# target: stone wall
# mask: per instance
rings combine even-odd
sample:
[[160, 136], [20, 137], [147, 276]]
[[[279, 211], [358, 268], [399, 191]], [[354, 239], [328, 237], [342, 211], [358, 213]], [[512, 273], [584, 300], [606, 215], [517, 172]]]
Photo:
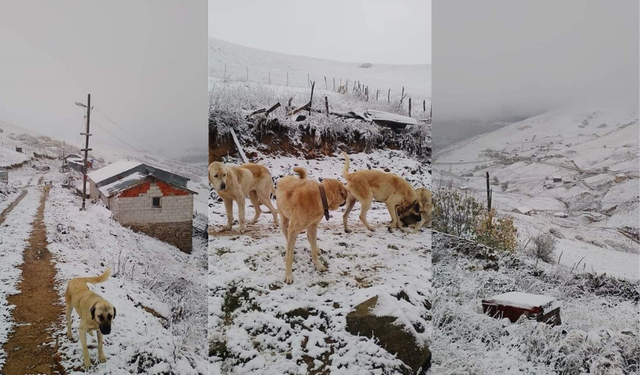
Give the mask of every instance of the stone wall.
[[184, 252], [190, 254], [192, 250], [192, 221], [187, 222], [147, 223], [136, 223], [124, 224], [128, 227], [137, 232], [141, 232], [173, 245]]

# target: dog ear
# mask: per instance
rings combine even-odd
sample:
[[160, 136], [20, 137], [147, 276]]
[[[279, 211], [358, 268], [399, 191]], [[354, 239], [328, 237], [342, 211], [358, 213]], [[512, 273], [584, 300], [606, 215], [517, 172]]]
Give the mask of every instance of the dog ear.
[[95, 318], [95, 305], [91, 307], [90, 311], [91, 315], [91, 319], [94, 320]]
[[117, 308], [113, 307], [113, 313], [114, 311], [113, 319], [115, 319], [116, 315], [116, 309]]
[[418, 200], [417, 202], [416, 200], [414, 208], [416, 212], [420, 212], [421, 210], [421, 204]]

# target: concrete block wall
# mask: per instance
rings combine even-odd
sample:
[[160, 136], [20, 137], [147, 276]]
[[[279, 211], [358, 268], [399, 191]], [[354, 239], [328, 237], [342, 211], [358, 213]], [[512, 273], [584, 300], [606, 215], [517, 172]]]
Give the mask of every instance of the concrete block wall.
[[[149, 188], [146, 193], [140, 194], [136, 197], [119, 197], [114, 200], [113, 207], [111, 208], [114, 213], [114, 219], [124, 224], [143, 223], [171, 223], [192, 221], [193, 213], [193, 195], [167, 196], [163, 196], [162, 192], [156, 183], [151, 183]], [[156, 208], [152, 207], [152, 197], [161, 197], [161, 208]]]

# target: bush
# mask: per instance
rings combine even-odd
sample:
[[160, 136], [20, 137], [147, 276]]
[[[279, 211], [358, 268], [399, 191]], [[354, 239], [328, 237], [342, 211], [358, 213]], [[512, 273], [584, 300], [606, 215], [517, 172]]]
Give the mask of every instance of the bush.
[[503, 192], [507, 190], [508, 189], [508, 185], [509, 185], [508, 181], [504, 181], [506, 182], [502, 182], [501, 187]]
[[479, 224], [476, 230], [477, 241], [492, 248], [504, 250], [514, 253], [518, 244], [517, 239], [517, 229], [513, 223], [513, 219], [509, 216], [499, 217], [496, 214], [494, 209], [489, 212], [485, 212], [482, 218], [480, 219]]
[[477, 201], [473, 196], [455, 189], [450, 185], [447, 187], [435, 189], [433, 196], [433, 229], [437, 231], [478, 242], [493, 248], [514, 252], [517, 245], [517, 230], [510, 216], [499, 217], [494, 210], [488, 212], [481, 202]]
[[533, 257], [537, 260], [539, 259], [545, 262], [550, 263], [554, 263], [553, 254], [556, 248], [557, 239], [553, 235], [549, 234], [541, 234], [530, 239], [533, 243], [533, 247], [527, 253]]
[[478, 220], [484, 209], [481, 203], [477, 201], [471, 196], [463, 192], [453, 189], [451, 185], [444, 188], [438, 188], [433, 195], [433, 220], [432, 225], [434, 230], [460, 237], [468, 239], [475, 239], [475, 230], [478, 224]]

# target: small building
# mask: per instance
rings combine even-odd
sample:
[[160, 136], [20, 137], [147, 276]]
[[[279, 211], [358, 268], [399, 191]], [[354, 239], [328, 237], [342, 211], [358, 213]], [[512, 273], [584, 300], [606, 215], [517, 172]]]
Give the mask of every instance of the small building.
[[554, 175], [552, 178], [552, 179], [554, 183], [561, 182], [563, 181], [562, 177], [558, 175]]
[[521, 214], [526, 215], [530, 215], [534, 213], [534, 210], [524, 205], [518, 207], [513, 209], [512, 212]]
[[[73, 169], [79, 172], [83, 173], [84, 163], [84, 159], [81, 155], [75, 154], [69, 154], [64, 157], [64, 160], [65, 164], [69, 166], [69, 168]], [[92, 169], [92, 162], [91, 160], [87, 160], [87, 170]]]
[[627, 175], [623, 173], [622, 173], [615, 175], [615, 183], [619, 183], [627, 179]]
[[8, 184], [9, 178], [8, 171], [3, 169], [0, 169], [0, 183]]
[[193, 195], [197, 193], [187, 188], [188, 178], [140, 162], [128, 161], [119, 161], [92, 172], [88, 174], [90, 190], [89, 198], [97, 200], [101, 200], [112, 213], [113, 219], [136, 231], [142, 232], [178, 247], [182, 252], [191, 253], [192, 247], [193, 205]]
[[565, 212], [555, 212], [554, 215], [554, 217], [561, 218], [567, 218], [568, 216], [569, 215]]
[[21, 147], [16, 147], [16, 152], [21, 153], [23, 153], [23, 148]]

